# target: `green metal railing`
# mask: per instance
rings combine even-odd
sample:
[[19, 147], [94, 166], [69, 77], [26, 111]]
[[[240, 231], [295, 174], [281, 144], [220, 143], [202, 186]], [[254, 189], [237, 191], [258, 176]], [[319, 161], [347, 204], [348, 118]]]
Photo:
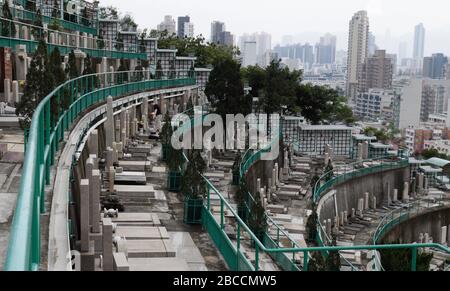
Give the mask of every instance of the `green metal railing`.
[[[41, 14], [41, 18], [44, 23], [57, 23], [63, 27], [64, 29], [83, 32], [94, 35], [97, 35], [98, 31], [98, 21], [96, 17], [90, 19], [84, 17], [80, 15], [71, 14], [66, 11], [61, 12], [61, 9], [58, 10], [59, 17], [54, 17], [46, 15]], [[25, 9], [25, 2], [32, 2], [36, 3], [36, 1], [31, 1], [27, 0], [22, 2], [23, 9], [18, 8], [10, 7], [12, 13], [15, 18], [21, 19], [34, 22], [39, 18], [36, 12]]]
[[94, 105], [101, 104], [109, 96], [117, 97], [134, 93], [166, 88], [192, 85], [196, 82], [194, 78], [190, 78], [163, 80], [152, 80], [144, 79], [142, 74], [134, 71], [86, 75], [69, 81], [59, 86], [38, 104], [32, 119], [28, 137], [27, 149], [25, 156], [22, 175], [16, 209], [12, 223], [9, 246], [6, 259], [5, 270], [37, 270], [39, 266], [41, 245], [40, 240], [40, 214], [45, 212], [45, 186], [50, 183], [50, 168], [55, 162], [55, 155], [59, 148], [59, 143], [64, 140], [64, 132], [70, 128], [81, 114], [88, 108]]
[[[430, 199], [423, 199], [415, 201], [406, 205], [402, 205], [402, 207], [398, 209], [395, 209], [386, 214], [380, 222], [373, 236], [372, 241], [374, 245], [380, 242], [385, 235], [387, 233], [395, 227], [400, 224], [420, 214], [424, 211], [434, 208], [445, 206], [446, 204], [443, 194], [437, 201], [430, 201]], [[375, 253], [372, 260], [374, 270], [384, 270], [378, 253]]]
[[[128, 59], [147, 59], [146, 48], [140, 45], [101, 39], [94, 37], [81, 36], [77, 34], [64, 32], [56, 30], [48, 29], [26, 23], [11, 20], [0, 17], [0, 31], [3, 35], [0, 35], [0, 46], [11, 47], [14, 51], [17, 45], [25, 45], [27, 53], [34, 53], [38, 45], [38, 40], [43, 39], [46, 41], [49, 52], [56, 46], [60, 50], [61, 54], [65, 55], [69, 53], [73, 50], [79, 49], [93, 57], [99, 58], [104, 57], [119, 59], [123, 58]], [[16, 29], [16, 32], [13, 36], [12, 31], [13, 25]], [[5, 34], [3, 29], [4, 25], [9, 33]]]

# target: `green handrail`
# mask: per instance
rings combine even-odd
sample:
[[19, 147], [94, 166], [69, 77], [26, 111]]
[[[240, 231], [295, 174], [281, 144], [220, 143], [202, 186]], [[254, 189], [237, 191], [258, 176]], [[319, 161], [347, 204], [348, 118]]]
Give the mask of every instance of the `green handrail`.
[[[81, 36], [74, 33], [70, 33], [49, 29], [22, 22], [8, 19], [0, 17], [0, 28], [8, 24], [10, 33], [13, 25], [17, 27], [16, 35], [0, 35], [0, 45], [10, 47], [15, 50], [17, 45], [25, 45], [28, 53], [33, 53], [38, 45], [38, 39], [45, 39], [50, 51], [54, 47], [58, 47], [62, 54], [67, 54], [73, 50], [79, 49], [87, 53], [92, 57], [107, 57], [112, 58], [147, 59], [147, 55], [145, 46], [140, 45], [101, 39], [97, 37], [91, 37]], [[68, 42], [64, 44], [54, 43], [54, 40], [58, 41], [60, 39], [64, 39]], [[86, 47], [81, 43], [83, 39], [86, 40]], [[28, 35], [25, 34], [23, 28], [27, 28]], [[34, 39], [30, 39], [33, 34]], [[79, 42], [77, 47], [77, 37]], [[54, 34], [54, 39], [51, 38]]]
[[125, 72], [106, 73], [86, 75], [70, 80], [59, 86], [39, 103], [32, 118], [28, 139], [16, 209], [12, 223], [10, 237], [5, 266], [6, 271], [20, 271], [37, 270], [40, 263], [40, 214], [45, 212], [45, 185], [50, 184], [50, 168], [55, 162], [55, 155], [59, 148], [59, 144], [64, 138], [64, 132], [71, 127], [84, 110], [94, 105], [100, 104], [105, 101], [108, 96], [116, 96], [128, 95], [133, 93], [172, 87], [195, 85], [195, 78], [189, 78], [158, 80], [149, 80], [144, 78], [141, 72], [129, 71]]

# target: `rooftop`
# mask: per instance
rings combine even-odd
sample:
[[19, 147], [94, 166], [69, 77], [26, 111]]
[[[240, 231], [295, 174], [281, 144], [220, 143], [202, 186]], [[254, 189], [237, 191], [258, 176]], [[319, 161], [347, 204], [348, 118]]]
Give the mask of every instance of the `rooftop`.
[[301, 125], [300, 128], [301, 130], [318, 131], [323, 130], [321, 131], [327, 130], [331, 130], [329, 131], [335, 130], [348, 131], [352, 131], [352, 127], [350, 127], [342, 125]]

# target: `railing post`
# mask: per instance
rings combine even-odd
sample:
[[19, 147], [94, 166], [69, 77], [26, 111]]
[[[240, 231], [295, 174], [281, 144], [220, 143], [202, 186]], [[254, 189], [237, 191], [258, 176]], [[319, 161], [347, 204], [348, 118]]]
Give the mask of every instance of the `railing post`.
[[221, 201], [221, 230], [224, 230], [224, 202], [222, 198]]
[[303, 267], [304, 271], [308, 272], [306, 271], [308, 271], [309, 259], [309, 255], [308, 251], [304, 251], [304, 263], [303, 261], [304, 269]]
[[239, 222], [238, 221], [237, 232], [237, 252], [236, 254], [237, 256], [236, 271], [239, 271], [239, 259], [241, 239], [241, 226]]
[[255, 239], [255, 271], [259, 271], [259, 246], [257, 242], [256, 241]]
[[412, 250], [412, 254], [411, 267], [411, 271], [415, 272], [416, 270], [417, 272], [417, 247], [413, 247]]
[[208, 183], [207, 190], [207, 208], [209, 212], [210, 210], [210, 205], [211, 207], [210, 201], [211, 203], [210, 199], [211, 191], [210, 185]]

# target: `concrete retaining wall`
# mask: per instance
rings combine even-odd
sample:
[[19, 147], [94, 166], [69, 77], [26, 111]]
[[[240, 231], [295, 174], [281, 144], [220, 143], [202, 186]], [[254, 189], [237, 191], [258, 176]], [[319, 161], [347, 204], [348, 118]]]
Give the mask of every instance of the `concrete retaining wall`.
[[433, 238], [433, 242], [440, 243], [441, 237], [441, 228], [450, 225], [450, 206], [445, 207], [437, 210], [431, 210], [414, 217], [392, 228], [382, 239], [382, 243], [390, 243], [400, 239], [404, 243], [413, 243], [418, 241], [420, 233], [424, 234], [427, 233]]
[[371, 174], [350, 180], [334, 187], [334, 191], [329, 191], [319, 202], [318, 210], [321, 221], [328, 219], [332, 219], [345, 210], [350, 214], [353, 207], [356, 211], [358, 207], [358, 200], [364, 198], [364, 193], [368, 192], [371, 198], [374, 194], [377, 200], [377, 206], [379, 206], [388, 199], [389, 187], [391, 198], [392, 198], [394, 189], [399, 189], [399, 198], [400, 200], [403, 191], [404, 183], [410, 181], [409, 167], [392, 170]]

